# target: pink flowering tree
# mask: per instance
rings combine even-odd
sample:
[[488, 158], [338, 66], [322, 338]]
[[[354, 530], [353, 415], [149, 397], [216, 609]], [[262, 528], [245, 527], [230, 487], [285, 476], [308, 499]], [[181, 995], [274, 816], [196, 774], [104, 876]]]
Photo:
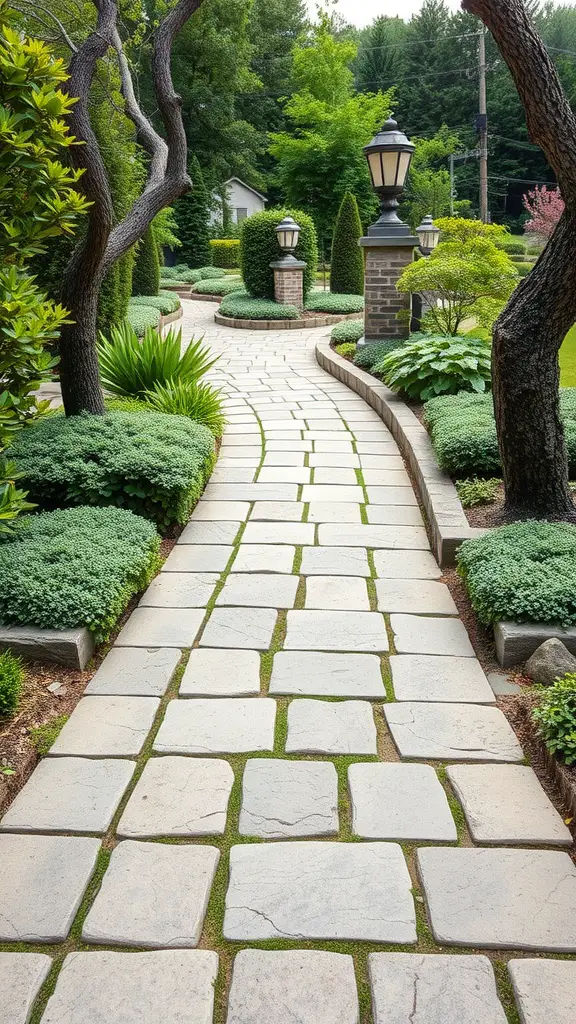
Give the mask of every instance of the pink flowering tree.
[[530, 216], [530, 220], [526, 222], [525, 227], [526, 232], [534, 234], [547, 241], [551, 236], [555, 229], [565, 208], [560, 191], [557, 187], [551, 188], [544, 186], [537, 186], [523, 196], [523, 206]]

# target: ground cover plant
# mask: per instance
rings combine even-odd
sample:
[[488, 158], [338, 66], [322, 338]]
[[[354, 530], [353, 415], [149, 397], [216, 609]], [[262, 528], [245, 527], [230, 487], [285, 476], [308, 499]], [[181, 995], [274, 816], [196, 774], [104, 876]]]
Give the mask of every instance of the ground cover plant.
[[372, 372], [391, 388], [414, 399], [425, 401], [441, 394], [455, 394], [461, 390], [483, 392], [489, 387], [491, 372], [490, 364], [491, 353], [490, 344], [480, 338], [465, 336], [423, 335], [413, 335], [406, 345], [387, 354], [381, 361], [373, 366]]
[[205, 279], [198, 282], [193, 289], [196, 293], [220, 296], [224, 296], [234, 292], [245, 291], [244, 283], [240, 277], [221, 277], [214, 279]]
[[364, 321], [361, 319], [344, 321], [337, 324], [332, 328], [331, 335], [331, 341], [335, 344], [345, 342], [356, 342], [364, 335]]
[[45, 509], [73, 505], [113, 505], [132, 510], [155, 522], [164, 530], [176, 523], [185, 523], [211, 472], [215, 455], [214, 435], [207, 428], [183, 416], [169, 415], [153, 411], [137, 413], [114, 411], [102, 416], [86, 414], [67, 418], [57, 415], [45, 418], [16, 437], [11, 453], [23, 475], [23, 482], [38, 505]]
[[16, 711], [23, 683], [24, 673], [21, 661], [9, 651], [0, 653], [0, 720], [11, 715]]
[[576, 764], [576, 674], [569, 673], [558, 679], [551, 685], [542, 689], [538, 706], [532, 710], [532, 718], [537, 724], [539, 732], [548, 750], [569, 765]]
[[469, 508], [492, 503], [501, 484], [500, 478], [490, 478], [486, 479], [476, 478], [469, 479], [456, 481], [456, 489], [461, 502], [464, 508]]
[[141, 342], [129, 325], [124, 324], [111, 332], [110, 340], [101, 337], [98, 348], [101, 380], [106, 390], [115, 394], [138, 397], [143, 396], [157, 384], [187, 380], [198, 381], [217, 361], [218, 357], [211, 356], [209, 347], [202, 344], [202, 339], [192, 338], [185, 352], [181, 354], [182, 343], [181, 330], [170, 329], [162, 337], [153, 329], [147, 329]]
[[285, 304], [280, 304], [270, 299], [255, 299], [247, 291], [234, 291], [223, 298], [218, 311], [224, 316], [233, 318], [263, 320], [286, 319], [298, 319], [301, 315], [296, 306]]
[[314, 291], [309, 294], [305, 302], [305, 309], [310, 311], [321, 312], [332, 314], [346, 314], [360, 312], [364, 309], [364, 300], [363, 295], [326, 292], [322, 291]]
[[179, 309], [181, 305], [179, 296], [176, 293], [168, 291], [160, 291], [158, 295], [142, 296], [135, 296], [130, 300], [129, 307], [146, 306], [156, 307], [162, 315], [167, 315]]
[[125, 324], [135, 333], [137, 338], [142, 338], [150, 328], [155, 331], [160, 322], [161, 313], [156, 305], [148, 304], [138, 304], [134, 305], [129, 303], [126, 315], [125, 321], [117, 327], [112, 327], [111, 331], [120, 331]]
[[[354, 359], [354, 363], [360, 368], [368, 371], [372, 371], [373, 367], [381, 362], [385, 356], [407, 344], [406, 340], [402, 339], [391, 339], [384, 341], [372, 342], [361, 348], [357, 348]], [[345, 327], [347, 322], [337, 326]], [[350, 321], [349, 324], [355, 324], [357, 321]]]
[[343, 357], [351, 359], [354, 355], [356, 348], [356, 343], [345, 342], [336, 345], [335, 348], [336, 352]]
[[501, 527], [480, 538], [465, 542], [459, 550], [457, 557], [458, 570], [464, 581], [473, 607], [481, 622], [491, 624], [499, 620], [511, 620], [517, 622], [556, 623], [566, 627], [576, 624], [576, 527], [569, 524], [538, 521], [524, 521]]
[[106, 639], [132, 595], [144, 589], [159, 567], [159, 536], [153, 525], [147, 520], [124, 509], [83, 507], [44, 513], [20, 519], [12, 536], [0, 542], [0, 604], [3, 625], [17, 624], [47, 628], [62, 629], [85, 626], [92, 630], [98, 642]]

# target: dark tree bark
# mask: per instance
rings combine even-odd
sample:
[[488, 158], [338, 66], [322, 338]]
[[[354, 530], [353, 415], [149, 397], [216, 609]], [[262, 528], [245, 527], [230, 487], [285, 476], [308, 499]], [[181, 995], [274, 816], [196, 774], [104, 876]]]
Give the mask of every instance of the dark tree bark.
[[[70, 310], [72, 323], [62, 328], [60, 342], [60, 376], [65, 413], [70, 416], [85, 411], [101, 415], [104, 409], [96, 348], [96, 322], [99, 292], [107, 271], [144, 233], [157, 213], [189, 189], [192, 184], [187, 173], [187, 143], [181, 115], [181, 101], [173, 87], [170, 64], [172, 45], [177, 33], [200, 5], [203, 0], [179, 0], [155, 31], [152, 65], [153, 85], [165, 132], [165, 140], [159, 136], [137, 103], [128, 63], [117, 26], [118, 6], [116, 0], [93, 0], [98, 13], [95, 31], [73, 52], [69, 68], [68, 93], [78, 98], [69, 119], [71, 133], [84, 144], [71, 148], [71, 158], [75, 167], [83, 169], [82, 188], [91, 202], [86, 235], [75, 251], [65, 272], [62, 289], [62, 302]], [[123, 220], [116, 225], [108, 180], [96, 138], [91, 127], [88, 106], [90, 88], [96, 72], [97, 62], [111, 49], [116, 50], [126, 113], [136, 127], [138, 140], [150, 156], [147, 181], [143, 191]]]
[[529, 18], [523, 0], [462, 0], [462, 8], [480, 17], [491, 32], [511, 72], [525, 110], [530, 138], [541, 147], [555, 173], [567, 208], [549, 242], [532, 271], [520, 284], [494, 326], [492, 363], [494, 403], [506, 498], [504, 515], [506, 519], [533, 518], [576, 521], [576, 515], [568, 484], [568, 468], [563, 429], [559, 414], [559, 375], [558, 352], [564, 338], [576, 319], [576, 120], [561, 86], [555, 68]]

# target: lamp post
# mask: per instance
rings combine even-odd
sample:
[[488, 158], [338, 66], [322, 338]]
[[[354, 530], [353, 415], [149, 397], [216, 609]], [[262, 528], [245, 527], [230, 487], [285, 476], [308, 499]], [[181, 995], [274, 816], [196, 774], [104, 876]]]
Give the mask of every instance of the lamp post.
[[416, 231], [419, 241], [419, 247], [422, 255], [427, 256], [435, 249], [439, 241], [440, 231], [434, 224], [431, 214], [429, 214], [423, 217], [421, 224], [417, 227]]
[[304, 304], [303, 293], [303, 271], [306, 266], [305, 262], [297, 260], [294, 254], [299, 239], [300, 227], [291, 216], [287, 216], [276, 227], [276, 234], [279, 247], [283, 254], [281, 259], [271, 262], [270, 266], [274, 272], [274, 283], [275, 301], [282, 304], [293, 305], [302, 310]]
[[[373, 187], [380, 200], [381, 214], [377, 221], [367, 229], [367, 235], [358, 241], [366, 252], [364, 338], [359, 342], [360, 346], [381, 340], [407, 337], [409, 329], [410, 296], [397, 292], [396, 284], [405, 266], [413, 260], [414, 249], [419, 243], [418, 237], [411, 234], [409, 226], [401, 221], [397, 213], [400, 198], [406, 181], [415, 147], [398, 127], [397, 122], [390, 118], [369, 144], [364, 147]], [[398, 317], [403, 311], [407, 312], [404, 322]]]

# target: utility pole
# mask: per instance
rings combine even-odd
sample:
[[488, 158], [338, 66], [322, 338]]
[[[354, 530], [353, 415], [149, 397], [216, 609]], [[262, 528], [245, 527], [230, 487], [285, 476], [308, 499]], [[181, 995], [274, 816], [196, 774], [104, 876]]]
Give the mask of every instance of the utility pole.
[[452, 152], [449, 156], [450, 178], [450, 216], [453, 217], [454, 215], [455, 187], [455, 164], [454, 155]]
[[488, 139], [486, 81], [486, 64], [485, 31], [484, 25], [482, 25], [479, 32], [479, 114], [478, 118], [480, 183], [480, 216], [483, 223], [488, 223], [489, 218], [488, 201]]

